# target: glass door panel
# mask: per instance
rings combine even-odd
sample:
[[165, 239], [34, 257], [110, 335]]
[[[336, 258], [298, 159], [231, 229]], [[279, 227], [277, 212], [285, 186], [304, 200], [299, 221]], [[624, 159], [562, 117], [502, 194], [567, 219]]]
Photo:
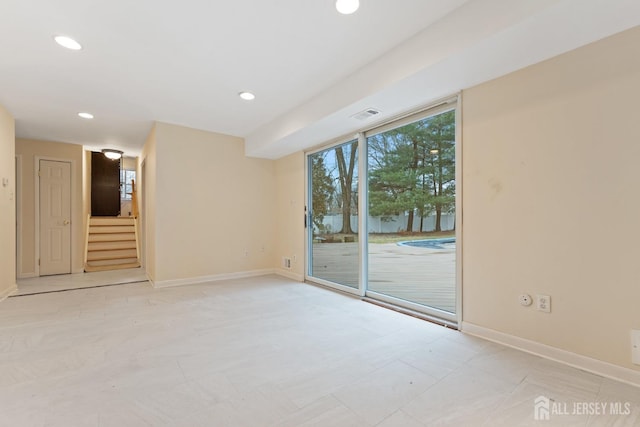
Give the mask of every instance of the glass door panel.
[[456, 310], [456, 248], [455, 216], [456, 194], [455, 167], [455, 138], [456, 132], [455, 111], [451, 110], [410, 123], [394, 129], [367, 136], [368, 208], [368, 277], [367, 290], [374, 293], [453, 314]]
[[358, 217], [358, 144], [355, 140], [308, 156], [308, 172], [309, 180], [307, 229], [309, 242], [309, 253], [308, 276], [357, 289], [359, 282]]

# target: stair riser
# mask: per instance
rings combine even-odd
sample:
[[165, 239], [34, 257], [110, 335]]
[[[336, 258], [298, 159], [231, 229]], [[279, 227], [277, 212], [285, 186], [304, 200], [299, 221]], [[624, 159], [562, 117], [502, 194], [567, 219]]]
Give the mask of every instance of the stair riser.
[[125, 264], [131, 264], [136, 263], [138, 262], [137, 258], [133, 257], [134, 258], [126, 258], [114, 260], [107, 260], [89, 261], [87, 262], [87, 266], [91, 266], [96, 267], [116, 265]]
[[116, 259], [135, 258], [137, 257], [137, 253], [135, 249], [130, 249], [126, 250], [101, 251], [88, 252], [87, 261], [106, 260]]
[[124, 233], [134, 233], [135, 231], [134, 226], [91, 226], [89, 230], [89, 234], [103, 234]]
[[136, 241], [116, 241], [114, 242], [90, 242], [88, 246], [89, 252], [102, 251], [119, 250], [136, 249]]
[[89, 243], [102, 242], [127, 241], [131, 241], [135, 242], [135, 235], [134, 231], [129, 233], [115, 233], [93, 234], [89, 234]]
[[90, 221], [90, 225], [114, 226], [125, 225], [133, 225], [135, 221], [133, 218], [121, 217], [116, 218], [110, 217], [101, 218], [99, 217], [92, 217]]
[[104, 271], [124, 269], [139, 268], [140, 266], [139, 262], [135, 261], [137, 262], [131, 263], [119, 264], [100, 266], [88, 265], [85, 267], [85, 271], [88, 272]]

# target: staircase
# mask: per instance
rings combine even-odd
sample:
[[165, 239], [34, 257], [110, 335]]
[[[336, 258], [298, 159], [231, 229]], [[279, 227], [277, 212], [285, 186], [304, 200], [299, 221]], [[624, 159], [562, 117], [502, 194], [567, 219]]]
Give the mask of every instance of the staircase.
[[87, 235], [85, 262], [85, 271], [90, 272], [134, 268], [140, 267], [138, 243], [137, 223], [134, 217], [89, 217]]

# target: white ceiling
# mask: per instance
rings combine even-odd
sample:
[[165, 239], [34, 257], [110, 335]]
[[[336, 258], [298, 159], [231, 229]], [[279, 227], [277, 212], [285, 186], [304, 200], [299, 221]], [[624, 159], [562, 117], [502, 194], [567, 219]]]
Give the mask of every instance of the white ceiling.
[[[383, 110], [380, 120], [442, 96], [628, 28], [640, 24], [640, 1], [628, 0], [361, 0], [360, 11], [347, 17], [336, 13], [333, 0], [190, 0], [176, 1], [140, 0], [91, 2], [76, 0], [3, 0], [0, 18], [0, 102], [15, 116], [17, 137], [80, 143], [91, 149], [116, 147], [133, 156], [139, 153], [154, 120], [244, 137], [248, 155], [276, 158], [363, 127], [349, 116], [370, 106]], [[57, 46], [51, 37], [58, 34], [73, 36], [85, 47], [80, 51], [70, 51]], [[249, 103], [236, 96], [240, 90], [254, 91], [258, 99]], [[77, 118], [78, 111], [90, 111], [96, 117], [90, 121]]]

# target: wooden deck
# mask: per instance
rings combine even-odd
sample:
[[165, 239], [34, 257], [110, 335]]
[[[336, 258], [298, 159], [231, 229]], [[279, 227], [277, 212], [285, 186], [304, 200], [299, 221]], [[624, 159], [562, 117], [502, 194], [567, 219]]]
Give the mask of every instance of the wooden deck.
[[[404, 246], [393, 243], [369, 244], [369, 276], [368, 289], [379, 293], [454, 313], [455, 309], [455, 270], [455, 249], [434, 249]], [[313, 243], [313, 276], [356, 288], [358, 284], [358, 243]]]

